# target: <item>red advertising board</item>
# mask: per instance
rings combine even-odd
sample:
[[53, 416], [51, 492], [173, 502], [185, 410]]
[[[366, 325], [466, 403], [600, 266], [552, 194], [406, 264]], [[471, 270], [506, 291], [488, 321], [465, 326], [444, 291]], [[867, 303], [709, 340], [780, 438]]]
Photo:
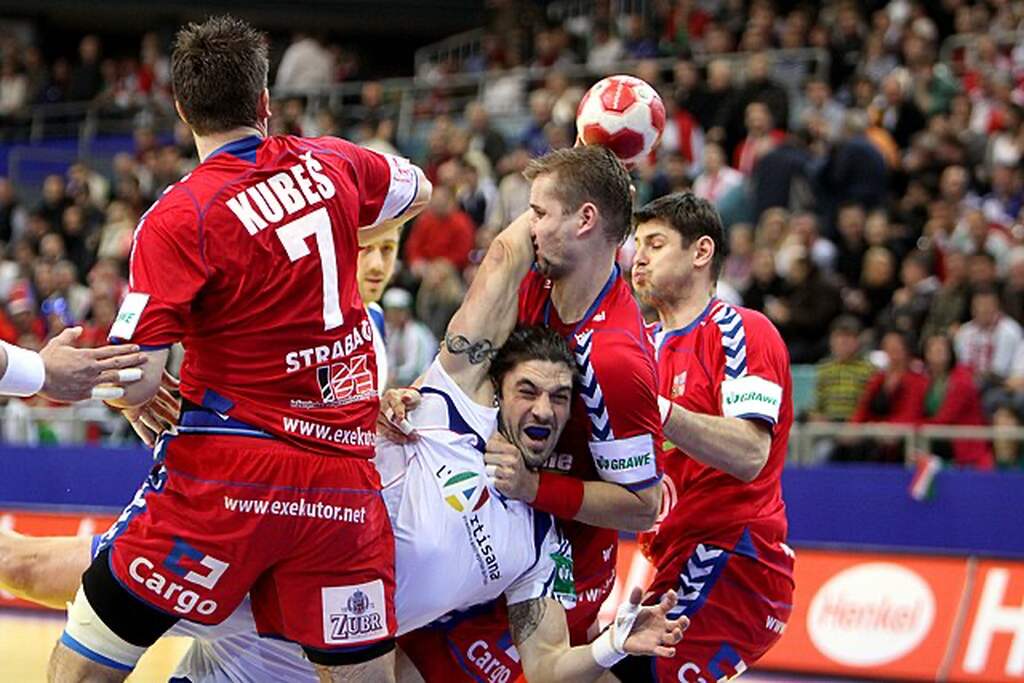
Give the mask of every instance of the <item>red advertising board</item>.
[[964, 559], [891, 556], [798, 550], [796, 566], [796, 590], [793, 613], [781, 640], [761, 661], [761, 667], [820, 673], [837, 673], [862, 677], [934, 680], [942, 665], [955, 628], [967, 572], [967, 563]]
[[[1008, 682], [1024, 683], [1024, 562], [950, 557], [797, 549], [795, 609], [781, 639], [754, 668], [878, 679]], [[32, 512], [0, 510], [0, 527], [32, 535], [90, 535], [107, 528], [114, 520], [114, 516]], [[615, 607], [633, 586], [647, 587], [653, 574], [652, 568], [630, 540], [620, 544], [616, 583], [601, 615], [605, 623], [613, 617]], [[0, 607], [36, 607], [1, 592]]]
[[[117, 517], [109, 515], [95, 515], [76, 513], [50, 513], [7, 510], [0, 510], [0, 529], [12, 530], [24, 534], [36, 536], [59, 536], [80, 535], [89, 536], [106, 530]], [[17, 607], [45, 609], [37, 605], [16, 599], [7, 592], [0, 590], [0, 607]]]
[[[797, 550], [795, 610], [782, 638], [754, 668], [881, 680], [885, 679], [1006, 682], [1024, 682], [1024, 561], [978, 561], [971, 558], [833, 551]], [[631, 541], [620, 545], [616, 586], [601, 615], [605, 622], [614, 616], [614, 608], [632, 586], [647, 586], [653, 571]]]
[[964, 616], [962, 636], [954, 645], [954, 650], [949, 679], [960, 681], [1024, 681], [1024, 563], [1017, 562], [981, 561], [973, 565], [965, 602], [971, 606]]

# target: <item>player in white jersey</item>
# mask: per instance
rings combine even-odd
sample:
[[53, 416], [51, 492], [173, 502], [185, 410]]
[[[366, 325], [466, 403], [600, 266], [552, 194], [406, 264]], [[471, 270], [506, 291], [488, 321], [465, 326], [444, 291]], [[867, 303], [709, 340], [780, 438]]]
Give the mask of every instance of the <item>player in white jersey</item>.
[[[422, 405], [409, 417], [419, 437], [413, 444], [381, 446], [377, 460], [384, 484], [383, 493], [395, 531], [397, 583], [396, 608], [400, 635], [453, 612], [505, 595], [510, 607], [513, 639], [531, 680], [594, 679], [627, 652], [670, 656], [686, 622], [664, 619], [675, 602], [672, 593], [657, 607], [638, 609], [639, 593], [621, 610], [622, 619], [594, 644], [570, 649], [563, 606], [553, 599], [562, 585], [568, 595], [573, 587], [569, 552], [549, 515], [504, 498], [488, 485], [481, 451], [498, 426], [497, 387], [504, 433], [520, 445], [527, 460], [541, 462], [549, 456], [568, 417], [575, 363], [563, 340], [543, 327], [520, 331], [498, 356], [494, 349], [504, 341], [516, 319], [517, 283], [532, 260], [526, 219], [513, 224], [491, 250], [449, 331], [450, 346], [446, 347], [421, 379]], [[180, 667], [177, 681], [313, 680], [313, 671], [294, 645], [256, 637], [251, 615], [245, 605], [224, 623], [210, 629], [182, 622], [170, 633], [193, 635], [197, 640]], [[402, 677], [419, 678], [406, 669]]]

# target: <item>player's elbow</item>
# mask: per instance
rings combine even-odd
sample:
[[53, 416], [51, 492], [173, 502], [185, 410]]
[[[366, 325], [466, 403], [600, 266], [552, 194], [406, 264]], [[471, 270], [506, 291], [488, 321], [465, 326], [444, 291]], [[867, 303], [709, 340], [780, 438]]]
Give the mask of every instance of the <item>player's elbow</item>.
[[751, 483], [760, 475], [768, 461], [771, 444], [771, 433], [761, 428], [757, 428], [756, 436], [746, 458], [739, 465], [732, 474], [745, 483]]
[[633, 514], [628, 516], [630, 526], [621, 530], [636, 533], [646, 531], [653, 527], [657, 519], [661, 506], [662, 488], [659, 483], [637, 492], [637, 504]]
[[405, 219], [411, 218], [419, 214], [428, 204], [432, 196], [433, 186], [431, 182], [420, 168], [416, 167], [415, 171], [417, 175], [418, 189], [414, 199], [405, 213]]

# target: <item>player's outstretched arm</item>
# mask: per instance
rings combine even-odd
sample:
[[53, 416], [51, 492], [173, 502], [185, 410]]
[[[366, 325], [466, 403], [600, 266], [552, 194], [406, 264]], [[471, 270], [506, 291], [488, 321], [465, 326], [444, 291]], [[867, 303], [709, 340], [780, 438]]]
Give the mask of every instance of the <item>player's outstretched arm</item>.
[[440, 361], [445, 370], [469, 396], [482, 403], [489, 403], [493, 395], [487, 376], [490, 361], [500, 346], [505, 342], [515, 325], [518, 311], [518, 291], [520, 282], [526, 275], [533, 261], [533, 251], [529, 233], [531, 212], [525, 212], [496, 237], [489, 248], [462, 304], [451, 320], [439, 353]]
[[674, 592], [667, 593], [659, 604], [651, 607], [640, 607], [641, 589], [635, 588], [628, 603], [620, 606], [615, 622], [591, 644], [574, 647], [569, 647], [569, 635], [564, 608], [553, 598], [540, 598], [509, 605], [509, 617], [511, 636], [520, 654], [525, 676], [531, 683], [580, 682], [596, 681], [615, 663], [630, 654], [644, 656], [674, 656], [675, 648], [688, 624], [687, 618], [669, 619], [666, 615], [674, 607], [676, 600]]
[[0, 395], [29, 396], [37, 392], [52, 400], [69, 402], [95, 398], [115, 398], [124, 394], [122, 386], [138, 380], [141, 376], [139, 369], [145, 359], [136, 345], [119, 345], [90, 349], [75, 348], [72, 344], [82, 334], [82, 327], [67, 328], [51, 340], [39, 353], [11, 345], [0, 345]]
[[91, 538], [84, 536], [50, 537], [25, 536], [12, 531], [0, 529], [0, 588], [20, 598], [56, 609], [64, 609], [69, 601], [73, 601], [83, 573], [89, 564]]
[[765, 421], [725, 416], [715, 416], [697, 413], [661, 398], [663, 409], [668, 411], [663, 427], [665, 437], [695, 460], [729, 474], [746, 483], [753, 481], [761, 472], [768, 459], [772, 440], [770, 425]]
[[[545, 471], [541, 472], [528, 467], [518, 448], [500, 433], [495, 433], [486, 443], [485, 463], [493, 469], [493, 482], [498, 491], [507, 496], [528, 503], [564, 519], [573, 519], [593, 526], [634, 532], [647, 531], [655, 522], [661, 503], [661, 488], [655, 480], [649, 486], [635, 491], [620, 484], [604, 481], [582, 481], [574, 477]], [[550, 491], [553, 486], [556, 494], [544, 494], [550, 497], [558, 497], [561, 486], [575, 492], [579, 486], [581, 497], [577, 505], [571, 505], [571, 511], [561, 510], [568, 502], [558, 501], [552, 506], [550, 500], [538, 502], [543, 476]]]

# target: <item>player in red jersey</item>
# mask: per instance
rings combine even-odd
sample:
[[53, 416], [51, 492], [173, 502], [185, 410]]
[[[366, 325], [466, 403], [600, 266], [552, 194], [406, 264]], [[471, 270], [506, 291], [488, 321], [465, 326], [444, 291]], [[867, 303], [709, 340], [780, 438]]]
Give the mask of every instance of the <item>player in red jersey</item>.
[[688, 615], [692, 624], [673, 659], [627, 658], [612, 670], [622, 681], [720, 681], [743, 672], [778, 640], [789, 618], [793, 591], [793, 553], [786, 544], [787, 520], [781, 493], [781, 475], [793, 416], [788, 352], [776, 328], [760, 313], [718, 301], [713, 294], [724, 253], [721, 219], [709, 203], [688, 193], [670, 195], [649, 203], [636, 213], [637, 227], [633, 282], [640, 299], [657, 310], [662, 327], [656, 334], [660, 402], [663, 410], [665, 441], [658, 455], [665, 474], [663, 511], [655, 532], [642, 536], [642, 545], [657, 570], [647, 599], [675, 588], [680, 600], [676, 613]]
[[[597, 635], [597, 614], [614, 584], [618, 530], [641, 531], [651, 527], [660, 505], [660, 476], [653, 448], [660, 435], [653, 350], [638, 306], [614, 262], [617, 248], [628, 236], [632, 220], [629, 176], [614, 155], [603, 147], [589, 146], [555, 151], [530, 163], [525, 175], [531, 182], [532, 234], [537, 264], [520, 287], [519, 322], [549, 325], [566, 337], [584, 376], [570, 418], [554, 455], [540, 471], [527, 470], [516, 447], [500, 436], [490, 441], [486, 458], [494, 470], [497, 489], [558, 517], [572, 543], [578, 605], [567, 611], [572, 645], [586, 643]], [[402, 646], [428, 681], [487, 680], [496, 666], [513, 678], [521, 672], [503, 603], [489, 609], [455, 617], [436, 628], [422, 630], [403, 640]]]
[[[50, 664], [51, 680], [123, 680], [146, 649], [180, 618], [213, 625], [228, 616], [250, 591], [258, 631], [300, 643], [324, 680], [392, 680], [394, 548], [372, 456], [378, 407], [373, 336], [354, 278], [359, 239], [391, 228], [425, 206], [431, 190], [422, 173], [403, 159], [381, 155], [334, 138], [268, 137], [267, 49], [264, 37], [242, 21], [223, 16], [179, 31], [172, 57], [172, 78], [179, 116], [191, 127], [202, 163], [172, 187], [144, 215], [136, 231], [131, 259], [131, 287], [110, 333], [148, 350], [143, 379], [127, 391], [119, 407], [140, 405], [156, 393], [170, 344], [181, 340], [187, 350], [181, 371], [182, 418], [176, 434], [157, 443], [156, 454], [165, 466], [144, 495], [139, 509], [105, 545], [87, 570]], [[273, 499], [265, 510], [238, 509], [254, 489]], [[324, 553], [323, 547], [346, 548], [346, 553]]]

